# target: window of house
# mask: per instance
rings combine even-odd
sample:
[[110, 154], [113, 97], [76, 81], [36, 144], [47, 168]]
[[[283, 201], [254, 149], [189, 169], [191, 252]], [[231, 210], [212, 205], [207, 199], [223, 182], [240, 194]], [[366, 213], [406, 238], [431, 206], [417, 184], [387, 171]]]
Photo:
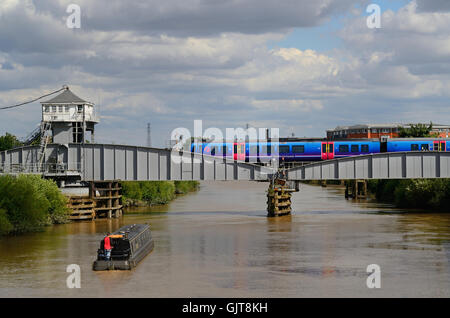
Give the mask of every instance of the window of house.
[[78, 113], [82, 113], [83, 109], [83, 105], [78, 105], [77, 108]]

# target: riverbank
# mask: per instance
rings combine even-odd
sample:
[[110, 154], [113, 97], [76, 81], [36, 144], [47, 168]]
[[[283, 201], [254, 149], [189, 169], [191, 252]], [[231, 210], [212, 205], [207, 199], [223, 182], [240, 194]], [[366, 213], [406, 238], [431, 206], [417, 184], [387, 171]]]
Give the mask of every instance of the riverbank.
[[392, 203], [399, 208], [432, 209], [437, 212], [450, 212], [450, 179], [411, 179], [409, 180], [369, 180], [368, 185], [368, 191], [373, 194], [379, 202], [387, 202]]
[[0, 176], [0, 236], [5, 235], [39, 231], [44, 227], [53, 224], [59, 224], [68, 222], [69, 214], [69, 210], [67, 207], [67, 199], [59, 190], [55, 182], [33, 175], [21, 175], [17, 177], [5, 176]]
[[[402, 208], [428, 210], [431, 209], [436, 212], [450, 212], [450, 179], [415, 179], [399, 180], [368, 180], [368, 185], [367, 189], [370, 196], [374, 198], [377, 202], [384, 203], [388, 203], [392, 204], [398, 208]], [[331, 185], [338, 186], [342, 184], [341, 181], [329, 180], [324, 183], [317, 181], [304, 182], [312, 185]], [[354, 182], [350, 180], [348, 182]]]
[[168, 203], [174, 199], [178, 195], [185, 194], [189, 192], [196, 191], [199, 187], [199, 182], [195, 181], [128, 181], [126, 182], [122, 182], [122, 187], [123, 203], [125, 207], [136, 206], [142, 206], [163, 205]]

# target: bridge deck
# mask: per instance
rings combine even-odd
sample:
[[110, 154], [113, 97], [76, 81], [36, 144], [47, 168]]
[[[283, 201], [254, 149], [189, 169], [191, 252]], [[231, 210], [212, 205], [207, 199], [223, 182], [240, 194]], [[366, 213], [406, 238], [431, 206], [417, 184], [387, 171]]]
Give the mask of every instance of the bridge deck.
[[[71, 144], [67, 145], [51, 144], [46, 148], [44, 170], [37, 164], [39, 147], [35, 146], [20, 147], [7, 151], [0, 152], [0, 174], [43, 173], [48, 176], [66, 178], [77, 178], [83, 181], [124, 180], [143, 180], [252, 180], [259, 181], [268, 180], [274, 173], [273, 169], [255, 164], [242, 162], [226, 158], [208, 156], [195, 153], [186, 152], [182, 153], [165, 149], [119, 145], [93, 144]], [[426, 151], [418, 152], [385, 153], [350, 157], [318, 162], [287, 170], [287, 178], [292, 181], [321, 180], [367, 179], [399, 179], [422, 178], [450, 178], [450, 152], [439, 152]]]
[[430, 152], [411, 152], [385, 153], [350, 157], [319, 162], [287, 170], [287, 178], [290, 180], [340, 180], [363, 179], [403, 179], [426, 178], [450, 178], [450, 152]]
[[39, 147], [33, 146], [16, 148], [8, 151], [0, 152], [0, 174], [13, 173], [37, 173], [42, 172], [48, 176], [57, 177], [74, 176], [78, 174], [82, 181], [122, 180], [126, 181], [182, 180], [267, 180], [267, 176], [273, 173], [272, 169], [254, 164], [236, 161], [231, 159], [208, 156], [195, 153], [186, 152], [182, 153], [165, 149], [119, 145], [93, 144], [71, 144], [67, 145], [51, 144], [46, 148], [44, 169], [37, 164]]

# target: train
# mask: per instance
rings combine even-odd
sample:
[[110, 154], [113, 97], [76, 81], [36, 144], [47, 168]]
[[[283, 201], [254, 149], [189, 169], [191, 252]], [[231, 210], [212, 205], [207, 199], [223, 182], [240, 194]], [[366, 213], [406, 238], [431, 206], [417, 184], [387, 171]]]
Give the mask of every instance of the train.
[[319, 140], [291, 141], [281, 141], [276, 143], [268, 141], [251, 142], [238, 142], [240, 141], [217, 143], [195, 142], [191, 144], [191, 152], [248, 162], [266, 162], [272, 158], [272, 154], [277, 154], [280, 162], [293, 162], [316, 161], [326, 160], [353, 156], [392, 152], [427, 151], [439, 151], [441, 152], [450, 151], [450, 138], [389, 138], [385, 140], [375, 139], [341, 140], [337, 141]]

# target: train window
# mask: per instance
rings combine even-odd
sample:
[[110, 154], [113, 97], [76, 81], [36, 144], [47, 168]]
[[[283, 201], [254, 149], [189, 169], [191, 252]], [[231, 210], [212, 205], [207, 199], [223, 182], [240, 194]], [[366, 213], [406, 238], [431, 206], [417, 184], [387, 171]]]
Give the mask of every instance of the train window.
[[259, 153], [263, 155], [266, 155], [267, 153], [267, 147], [264, 145], [262, 145], [259, 150]]
[[237, 148], [238, 150], [236, 143], [234, 146], [234, 152], [236, 155], [237, 152]]
[[288, 153], [290, 152], [290, 148], [289, 146], [281, 145], [279, 147], [279, 153]]
[[365, 144], [362, 144], [361, 147], [361, 152], [364, 153], [368, 153], [369, 151], [369, 145]]
[[358, 151], [359, 153], [359, 145], [351, 145], [351, 152], [357, 153]]
[[293, 153], [303, 153], [305, 152], [305, 148], [304, 145], [295, 145], [297, 146], [293, 146], [292, 149]]
[[417, 144], [411, 144], [411, 151], [418, 151], [419, 149], [419, 145]]
[[325, 143], [323, 144], [322, 145], [322, 153], [327, 153], [327, 144]]
[[349, 145], [340, 145], [339, 148], [339, 152], [344, 153], [348, 153], [349, 151]]
[[258, 147], [256, 146], [250, 146], [250, 155], [257, 155], [258, 149]]
[[211, 148], [211, 154], [213, 157], [216, 153], [217, 148], [218, 147], [214, 146], [212, 147]]
[[421, 150], [424, 151], [428, 151], [429, 149], [429, 145], [427, 144], [422, 144], [421, 146]]

